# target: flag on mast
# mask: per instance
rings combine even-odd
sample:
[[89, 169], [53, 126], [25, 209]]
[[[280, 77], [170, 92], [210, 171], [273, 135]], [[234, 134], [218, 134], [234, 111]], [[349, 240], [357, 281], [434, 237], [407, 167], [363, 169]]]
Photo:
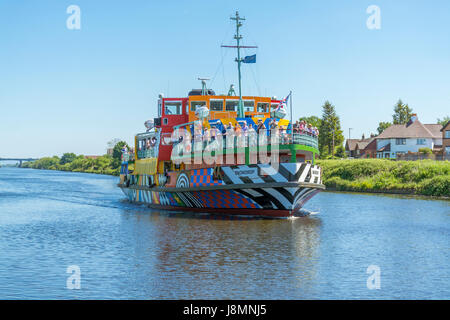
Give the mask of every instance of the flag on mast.
[[279, 104], [277, 109], [282, 108], [284, 108], [285, 105], [286, 107], [289, 97], [290, 99], [291, 93], [289, 93], [289, 95], [285, 97], [285, 98], [281, 100]]
[[244, 63], [256, 63], [256, 54], [253, 55], [244, 57], [245, 58], [241, 61]]
[[278, 105], [275, 109], [273, 113], [273, 116], [280, 119], [284, 118], [287, 114], [286, 108], [285, 107], [287, 104], [287, 102], [291, 95], [291, 92], [287, 97], [281, 100]]

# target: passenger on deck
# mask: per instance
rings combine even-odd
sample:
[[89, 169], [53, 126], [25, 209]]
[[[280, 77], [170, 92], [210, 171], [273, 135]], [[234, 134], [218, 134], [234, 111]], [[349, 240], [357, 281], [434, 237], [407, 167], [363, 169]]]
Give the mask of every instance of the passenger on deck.
[[242, 133], [241, 127], [239, 123], [236, 123], [235, 131], [235, 135], [238, 136]]
[[243, 122], [242, 126], [242, 130], [245, 136], [246, 135], [247, 137], [248, 129], [247, 122]]
[[276, 119], [272, 119], [270, 123], [270, 129], [273, 129], [277, 128], [278, 124], [277, 120]]
[[276, 134], [278, 134], [278, 121], [277, 123], [276, 119], [272, 119], [269, 125], [270, 131], [269, 130], [269, 135]]
[[249, 124], [248, 132], [249, 146], [256, 146], [257, 144], [257, 134], [255, 130], [252, 125], [253, 124]]
[[312, 136], [317, 137], [318, 137], [319, 131], [317, 128], [318, 127], [312, 127]]
[[220, 133], [219, 129], [215, 126], [211, 126], [210, 132], [210, 136], [212, 141], [216, 140], [216, 138]]
[[293, 132], [295, 133], [299, 133], [300, 129], [300, 122], [297, 120], [293, 126]]
[[197, 141], [202, 141], [202, 127], [201, 123], [196, 123], [194, 127], [194, 141], [199, 142]]
[[306, 124], [305, 121], [302, 120], [300, 123], [299, 128], [299, 133], [304, 133], [306, 128]]
[[208, 145], [211, 141], [211, 132], [207, 129], [209, 128], [205, 128], [204, 131], [203, 137], [204, 145]]
[[235, 144], [236, 142], [236, 146], [240, 141], [237, 140], [241, 140], [239, 138], [241, 137], [242, 131], [239, 123], [237, 122], [233, 132], [235, 137], [236, 137]]
[[260, 134], [264, 133], [264, 130], [266, 130], [266, 128], [262, 120], [263, 119], [258, 119], [258, 124], [256, 130], [257, 133]]
[[230, 121], [226, 129], [226, 135], [232, 135], [234, 132], [234, 128], [231, 122]]
[[287, 133], [287, 129], [286, 126], [281, 126], [280, 129], [280, 135], [281, 143], [284, 144], [289, 144], [290, 142], [290, 138], [291, 136]]

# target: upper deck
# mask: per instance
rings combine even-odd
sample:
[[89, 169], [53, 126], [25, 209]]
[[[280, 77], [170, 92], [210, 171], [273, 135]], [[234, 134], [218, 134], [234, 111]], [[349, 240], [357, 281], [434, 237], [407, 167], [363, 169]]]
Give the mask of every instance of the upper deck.
[[[190, 121], [198, 120], [198, 117], [194, 114], [198, 107], [207, 107], [210, 112], [209, 120], [216, 119], [237, 119], [239, 98], [238, 96], [232, 96], [220, 95], [214, 96], [208, 95], [206, 96], [190, 96], [188, 100], [189, 104], [189, 108], [188, 112]], [[275, 100], [269, 97], [245, 96], [242, 98], [245, 117], [256, 117], [269, 118], [271, 112], [278, 106], [279, 100]]]
[[[194, 121], [199, 119], [195, 113], [198, 108], [204, 107], [208, 108], [209, 112], [208, 120], [221, 119], [236, 119], [238, 112], [239, 96], [217, 95], [192, 95], [185, 98], [165, 98], [161, 97], [158, 101], [158, 117], [161, 121], [157, 121], [163, 127], [172, 127], [179, 124]], [[253, 117], [270, 118], [273, 111], [279, 104], [279, 100], [270, 97], [242, 96], [245, 117]]]

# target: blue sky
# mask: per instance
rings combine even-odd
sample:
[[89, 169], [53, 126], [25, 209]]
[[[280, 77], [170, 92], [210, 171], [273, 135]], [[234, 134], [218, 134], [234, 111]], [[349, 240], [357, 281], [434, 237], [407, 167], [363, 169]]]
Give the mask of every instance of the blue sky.
[[[263, 95], [283, 97], [293, 90], [294, 117], [320, 115], [323, 102], [328, 99], [335, 105], [346, 137], [350, 126], [352, 138], [375, 132], [379, 121], [391, 121], [393, 105], [400, 98], [416, 111], [422, 123], [432, 123], [450, 113], [450, 1], [444, 1], [242, 1], [166, 1], [40, 0], [0, 0], [0, 157], [11, 157], [59, 155], [65, 152], [92, 155], [105, 153], [107, 141], [117, 137], [132, 143], [134, 134], [144, 130], [143, 121], [155, 117], [157, 95], [161, 92], [168, 96], [186, 96], [190, 89], [200, 87], [197, 76], [213, 77], [210, 86], [218, 93], [226, 92], [229, 84], [237, 82], [234, 50], [220, 48], [220, 44], [233, 44], [234, 28], [229, 18], [237, 9], [246, 19], [242, 30], [244, 44], [260, 46], [255, 50], [248, 50], [244, 54], [257, 54], [257, 64], [243, 66], [243, 93], [247, 95]], [[81, 30], [70, 30], [66, 27], [67, 7], [74, 4], [81, 8]], [[368, 5], [377, 5], [381, 10], [381, 30], [369, 30], [366, 25]]]

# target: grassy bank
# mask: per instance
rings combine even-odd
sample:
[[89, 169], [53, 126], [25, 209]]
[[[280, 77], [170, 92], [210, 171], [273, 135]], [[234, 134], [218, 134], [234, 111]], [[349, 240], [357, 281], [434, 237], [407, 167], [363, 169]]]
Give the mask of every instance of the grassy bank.
[[[450, 162], [444, 161], [423, 160], [419, 161], [392, 161], [380, 159], [363, 159], [359, 160], [320, 160], [316, 162], [322, 167], [323, 181], [328, 190], [366, 192], [397, 193], [416, 194], [421, 195], [443, 197], [450, 197]], [[105, 174], [118, 176], [120, 171], [120, 161], [106, 155], [94, 159], [74, 155], [70, 157], [48, 157], [42, 158], [37, 161], [24, 163], [22, 167], [29, 168]]]
[[76, 156], [72, 157], [60, 158], [56, 156], [52, 157], [45, 157], [33, 162], [26, 162], [22, 164], [22, 168], [44, 169], [51, 170], [69, 171], [113, 175], [118, 176], [120, 171], [120, 162], [110, 156], [106, 155], [94, 159], [92, 158], [86, 158], [82, 155]]
[[450, 197], [450, 162], [446, 161], [420, 160], [422, 161], [393, 161], [378, 159], [363, 159], [359, 160], [320, 160], [316, 162], [322, 167], [323, 177], [323, 182], [329, 190], [367, 192], [382, 192], [403, 193], [443, 197]]

